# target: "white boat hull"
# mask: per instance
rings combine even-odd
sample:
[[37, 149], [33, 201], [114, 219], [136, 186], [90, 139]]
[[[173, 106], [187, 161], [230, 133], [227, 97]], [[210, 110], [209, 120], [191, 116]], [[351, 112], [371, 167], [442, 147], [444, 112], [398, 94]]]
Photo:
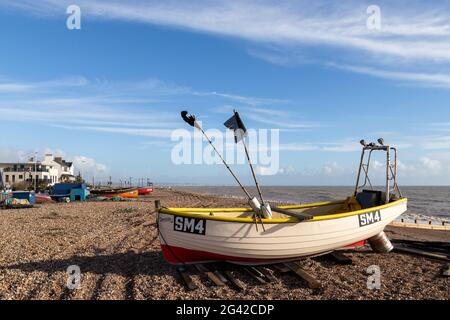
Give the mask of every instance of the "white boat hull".
[[346, 214], [341, 214], [342, 217], [325, 219], [324, 217], [319, 217], [309, 221], [299, 222], [264, 223], [264, 231], [261, 224], [235, 221], [227, 221], [210, 219], [207, 214], [184, 213], [181, 216], [175, 213], [162, 211], [159, 214], [159, 225], [161, 245], [165, 259], [171, 264], [186, 264], [221, 260], [241, 264], [259, 264], [274, 263], [302, 257], [318, 255], [338, 249], [373, 237], [383, 231], [386, 226], [407, 210], [407, 202], [405, 198], [393, 204], [373, 208], [373, 210], [362, 210]]

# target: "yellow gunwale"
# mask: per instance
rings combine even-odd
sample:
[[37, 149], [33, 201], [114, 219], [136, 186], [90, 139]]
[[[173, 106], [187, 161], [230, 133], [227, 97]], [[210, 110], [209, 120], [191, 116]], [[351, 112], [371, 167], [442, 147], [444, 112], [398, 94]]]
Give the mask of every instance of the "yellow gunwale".
[[[171, 215], [210, 220], [229, 222], [250, 223], [254, 223], [254, 218], [236, 218], [221, 216], [199, 215], [198, 213], [230, 212], [252, 212], [253, 210], [249, 208], [161, 208], [157, 212]], [[263, 223], [267, 224], [288, 223], [310, 222], [328, 220], [343, 218], [353, 216], [370, 212], [382, 210], [393, 207], [408, 201], [408, 198], [403, 198], [391, 203], [375, 207], [349, 212], [318, 216], [314, 216], [312, 220], [301, 221], [294, 217], [286, 218], [262, 219]], [[280, 206], [280, 208], [287, 209], [298, 209], [332, 205], [345, 203], [345, 200], [339, 201], [317, 203], [301, 205], [287, 206]]]

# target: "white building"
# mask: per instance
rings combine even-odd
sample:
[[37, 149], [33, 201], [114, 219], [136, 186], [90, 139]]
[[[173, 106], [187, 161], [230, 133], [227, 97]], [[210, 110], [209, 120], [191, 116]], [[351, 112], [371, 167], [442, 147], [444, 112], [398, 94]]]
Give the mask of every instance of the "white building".
[[4, 184], [12, 186], [15, 184], [26, 181], [33, 182], [43, 183], [47, 185], [53, 185], [60, 182], [75, 181], [73, 163], [63, 160], [62, 157], [55, 157], [51, 154], [46, 154], [43, 161], [35, 161], [32, 157], [28, 162], [22, 163], [0, 163], [0, 168], [3, 172]]

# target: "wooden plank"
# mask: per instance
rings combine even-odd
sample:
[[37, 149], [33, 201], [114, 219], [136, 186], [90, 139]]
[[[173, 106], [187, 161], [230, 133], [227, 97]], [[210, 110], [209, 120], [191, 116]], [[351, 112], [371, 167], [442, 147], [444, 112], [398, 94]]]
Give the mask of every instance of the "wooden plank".
[[208, 271], [209, 272], [205, 272], [205, 273], [210, 280], [217, 286], [222, 287], [226, 286], [226, 283], [221, 280], [215, 273]]
[[283, 264], [275, 264], [271, 266], [276, 269], [278, 272], [282, 273], [286, 273], [291, 272], [291, 269], [286, 266]]
[[193, 282], [191, 277], [187, 274], [186, 269], [185, 267], [181, 266], [176, 268], [177, 271], [180, 275], [185, 285], [188, 290], [192, 291], [198, 288]]
[[350, 265], [353, 263], [352, 259], [339, 252], [333, 251], [335, 252], [333, 252], [327, 255], [333, 260], [333, 261], [341, 265]]
[[217, 275], [210, 271], [207, 267], [202, 264], [196, 264], [195, 266], [199, 271], [204, 273], [211, 282], [220, 287], [226, 286], [226, 285]]
[[450, 263], [446, 263], [448, 264], [444, 265], [442, 272], [442, 275], [448, 277], [450, 277]]
[[264, 276], [264, 278], [268, 280], [268, 282], [276, 282], [279, 280], [271, 274], [267, 269], [261, 266], [255, 268]]
[[299, 277], [309, 285], [307, 286], [311, 289], [319, 289], [322, 287], [320, 282], [315, 278], [300, 267], [297, 263], [293, 262], [285, 263], [285, 265], [291, 270]]
[[205, 265], [201, 264], [195, 264], [195, 268], [196, 267], [198, 271], [203, 272], [208, 272], [209, 270]]
[[245, 267], [244, 269], [246, 272], [260, 283], [263, 284], [267, 284], [267, 282], [262, 278], [257, 274], [259, 273], [255, 273], [255, 271], [248, 267]]
[[245, 286], [240, 280], [236, 279], [230, 271], [224, 271], [224, 273], [228, 280], [230, 280], [231, 283], [236, 290], [241, 291], [245, 289]]
[[223, 275], [221, 271], [217, 270], [216, 270], [212, 273], [216, 276], [225, 284], [227, 284], [229, 282], [225, 276]]
[[400, 246], [396, 246], [394, 249], [395, 251], [405, 253], [417, 255], [433, 259], [441, 260], [446, 261], [450, 261], [450, 259], [446, 255], [428, 252], [423, 250], [416, 249], [405, 247]]
[[251, 267], [248, 268], [254, 273], [254, 274], [263, 279], [265, 279], [265, 275], [256, 267], [251, 266]]

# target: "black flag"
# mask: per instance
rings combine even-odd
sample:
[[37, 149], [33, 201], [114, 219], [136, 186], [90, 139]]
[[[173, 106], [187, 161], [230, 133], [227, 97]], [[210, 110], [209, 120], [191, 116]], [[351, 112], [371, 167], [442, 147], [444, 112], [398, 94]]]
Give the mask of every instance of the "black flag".
[[194, 127], [196, 119], [194, 115], [189, 115], [187, 111], [182, 111], [181, 114], [181, 116], [185, 122], [187, 122], [189, 125]]
[[233, 116], [224, 123], [225, 126], [230, 129], [234, 131], [235, 139], [236, 143], [243, 139], [246, 135], [247, 130], [240, 117], [238, 112], [234, 110], [234, 116]]

